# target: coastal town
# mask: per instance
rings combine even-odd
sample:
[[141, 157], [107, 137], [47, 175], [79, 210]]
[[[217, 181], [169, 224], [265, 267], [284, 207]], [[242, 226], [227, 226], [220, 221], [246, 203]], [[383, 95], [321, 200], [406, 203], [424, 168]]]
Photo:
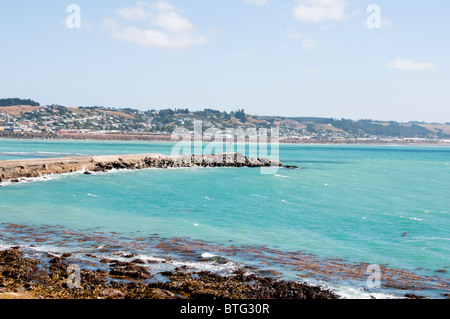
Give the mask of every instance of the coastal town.
[[228, 113], [206, 108], [202, 111], [191, 111], [187, 109], [171, 109], [157, 110], [153, 109], [145, 111], [129, 108], [123, 108], [119, 109], [101, 106], [79, 107], [67, 107], [57, 104], [42, 106], [33, 100], [9, 99], [0, 99], [0, 136], [11, 135], [16, 136], [38, 134], [73, 136], [84, 136], [88, 137], [92, 135], [157, 137], [169, 136], [181, 128], [193, 131], [195, 121], [201, 121], [203, 131], [207, 134], [212, 130], [219, 133], [216, 137], [227, 138], [227, 129], [265, 129], [278, 128], [280, 140], [290, 142], [311, 142], [318, 141], [341, 142], [383, 142], [388, 143], [405, 142], [446, 143], [450, 144], [450, 123], [435, 123], [413, 122], [403, 123], [368, 120], [357, 120], [305, 117], [292, 118], [288, 117], [252, 115], [246, 114], [242, 108]]

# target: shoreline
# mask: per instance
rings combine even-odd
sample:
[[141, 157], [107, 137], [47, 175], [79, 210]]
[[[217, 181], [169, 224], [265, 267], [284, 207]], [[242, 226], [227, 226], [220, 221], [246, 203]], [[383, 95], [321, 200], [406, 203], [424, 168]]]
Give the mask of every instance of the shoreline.
[[191, 271], [185, 266], [178, 267], [173, 271], [159, 272], [164, 280], [150, 280], [156, 275], [147, 262], [130, 255], [128, 261], [123, 261], [103, 258], [100, 262], [106, 266], [101, 269], [90, 270], [79, 268], [79, 283], [75, 278], [71, 281], [70, 265], [72, 253], [64, 253], [57, 255], [47, 253], [47, 261], [43, 261], [26, 257], [18, 246], [0, 251], [0, 299], [160, 299], [185, 299], [252, 299], [256, 300], [273, 299], [339, 299], [337, 295], [321, 287], [298, 282], [279, 280], [247, 273], [242, 269], [236, 269], [230, 276], [223, 276], [207, 271]]
[[[20, 132], [22, 133], [0, 131], [0, 140], [22, 140], [77, 141], [99, 141], [122, 142], [147, 142], [172, 143], [181, 142], [181, 140], [173, 140], [171, 135], [159, 134], [150, 134], [146, 135], [132, 134], [74, 134], [38, 133]], [[352, 140], [306, 140], [284, 139], [280, 139], [278, 144], [285, 145], [363, 145], [372, 146], [376, 145], [393, 146], [439, 146], [443, 147], [450, 146], [450, 142], [445, 142], [441, 140], [433, 141], [390, 141], [386, 140], [376, 141]], [[215, 142], [212, 140], [204, 139], [203, 143]], [[247, 138], [246, 143], [250, 143]]]
[[[282, 252], [254, 246], [224, 246], [186, 238], [160, 238], [154, 233], [150, 239], [134, 238], [132, 243], [127, 236], [126, 241], [116, 241], [123, 236], [117, 233], [108, 234], [95, 232], [72, 231], [53, 226], [35, 228], [11, 224], [2, 225], [2, 242], [10, 235], [21, 237], [20, 241], [9, 238], [10, 244], [0, 246], [0, 298], [39, 299], [253, 299], [257, 300], [272, 299], [347, 299], [339, 291], [313, 279], [315, 275], [298, 275], [297, 279], [289, 280], [277, 272], [274, 264], [239, 262], [237, 256], [247, 253], [250, 259], [264, 260], [276, 253], [275, 263], [298, 265], [298, 267], [307, 268], [307, 272], [318, 271], [315, 267], [323, 263], [307, 254]], [[395, 269], [383, 268], [389, 275], [383, 282], [383, 287], [397, 290], [390, 298], [375, 289], [368, 290], [364, 288], [364, 297], [352, 297], [358, 299], [391, 299], [431, 299], [417, 294], [428, 286], [419, 284], [421, 280], [428, 281], [432, 278], [420, 277]], [[331, 278], [339, 272], [335, 279], [340, 280], [355, 276], [364, 284], [366, 277], [360, 263], [350, 264], [334, 259], [321, 267], [324, 275]], [[79, 269], [78, 286], [70, 286], [73, 266]], [[65, 239], [48, 247], [47, 244], [58, 238], [70, 238], [70, 242], [64, 244]], [[92, 240], [102, 245], [91, 247]], [[265, 251], [268, 255], [264, 257], [259, 255]], [[450, 296], [442, 295], [444, 299]]]

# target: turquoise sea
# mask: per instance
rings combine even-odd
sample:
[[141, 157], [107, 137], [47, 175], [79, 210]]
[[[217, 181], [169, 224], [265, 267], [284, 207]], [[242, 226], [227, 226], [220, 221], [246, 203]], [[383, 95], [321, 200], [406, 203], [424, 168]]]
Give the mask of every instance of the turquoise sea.
[[[15, 245], [26, 246], [35, 251], [70, 251], [83, 253], [103, 247], [102, 253], [130, 250], [156, 260], [172, 253], [174, 259], [194, 267], [207, 267], [223, 271], [235, 265], [249, 265], [249, 271], [276, 273], [283, 278], [318, 283], [331, 288], [345, 298], [397, 297], [410, 293], [440, 298], [450, 290], [450, 147], [401, 146], [280, 145], [280, 160], [286, 165], [294, 165], [301, 168], [293, 170], [281, 168], [276, 173], [267, 175], [254, 168], [224, 168], [152, 169], [137, 171], [120, 171], [87, 175], [77, 173], [36, 180], [31, 183], [7, 184], [0, 187], [0, 248]], [[126, 142], [0, 140], [0, 160], [57, 157], [80, 155], [171, 153], [174, 143]], [[367, 264], [379, 265], [381, 271], [381, 287], [367, 287]], [[11, 225], [21, 225], [22, 231], [14, 231]], [[213, 256], [222, 256], [226, 261], [209, 258]]]

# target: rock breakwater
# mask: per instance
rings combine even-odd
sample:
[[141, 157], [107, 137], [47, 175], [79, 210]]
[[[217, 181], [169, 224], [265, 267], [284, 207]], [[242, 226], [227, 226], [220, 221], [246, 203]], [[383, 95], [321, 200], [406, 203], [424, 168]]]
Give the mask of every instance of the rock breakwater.
[[62, 158], [0, 161], [0, 182], [18, 182], [23, 178], [35, 178], [49, 175], [71, 173], [80, 171], [91, 172], [104, 172], [116, 169], [130, 169], [161, 168], [209, 167], [281, 167], [282, 163], [276, 160], [248, 158], [238, 153], [220, 153], [222, 154], [204, 155], [189, 155], [171, 156], [156, 154], [128, 155], [96, 156], [85, 156]]

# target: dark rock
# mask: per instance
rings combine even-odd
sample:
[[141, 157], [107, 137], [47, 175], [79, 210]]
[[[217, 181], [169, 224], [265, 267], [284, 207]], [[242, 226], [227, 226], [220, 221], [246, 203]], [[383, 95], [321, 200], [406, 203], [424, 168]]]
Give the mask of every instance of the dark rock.
[[130, 264], [127, 262], [115, 260], [112, 260], [108, 263], [112, 264], [112, 267], [122, 266], [126, 266]]
[[205, 290], [201, 290], [193, 292], [191, 297], [195, 299], [215, 299], [221, 295], [216, 291], [209, 289], [203, 289]]
[[113, 269], [109, 272], [109, 275], [116, 278], [123, 278], [144, 279], [148, 279], [153, 277], [148, 271], [145, 267], [139, 266], [135, 264], [130, 263], [126, 263], [125, 265], [122, 264], [118, 265], [116, 264]]
[[213, 261], [219, 264], [226, 264], [228, 261], [229, 260], [224, 257], [220, 256], [213, 256], [209, 257], [200, 257], [205, 261]]
[[111, 268], [109, 272], [99, 269], [95, 271], [81, 270], [81, 287], [74, 289], [67, 287], [67, 265], [63, 257], [49, 255], [52, 261], [50, 268], [37, 268], [37, 262], [24, 258], [18, 249], [12, 249], [0, 253], [0, 280], [5, 289], [12, 291], [18, 287], [39, 298], [52, 299], [96, 299], [100, 298], [115, 299], [176, 299], [180, 298], [219, 299], [335, 299], [339, 298], [331, 292], [322, 288], [296, 282], [284, 281], [255, 274], [249, 274], [243, 269], [235, 270], [231, 276], [223, 276], [213, 272], [205, 271], [196, 272], [188, 267], [180, 267], [172, 271], [159, 273], [167, 279], [161, 282], [147, 281], [153, 277], [150, 273], [148, 268], [141, 266], [141, 262], [138, 258], [130, 262], [120, 262], [104, 258], [102, 262], [109, 262]]
[[113, 260], [106, 258], [102, 258], [100, 261], [100, 263], [112, 263], [113, 261]]
[[48, 262], [51, 264], [58, 264], [62, 262], [63, 262], [63, 258], [55, 256], [55, 257]]
[[429, 299], [429, 298], [421, 296], [420, 296], [413, 294], [405, 294], [404, 297], [410, 299]]
[[167, 277], [175, 276], [175, 273], [174, 273], [170, 271], [166, 271], [158, 273], [160, 274]]

